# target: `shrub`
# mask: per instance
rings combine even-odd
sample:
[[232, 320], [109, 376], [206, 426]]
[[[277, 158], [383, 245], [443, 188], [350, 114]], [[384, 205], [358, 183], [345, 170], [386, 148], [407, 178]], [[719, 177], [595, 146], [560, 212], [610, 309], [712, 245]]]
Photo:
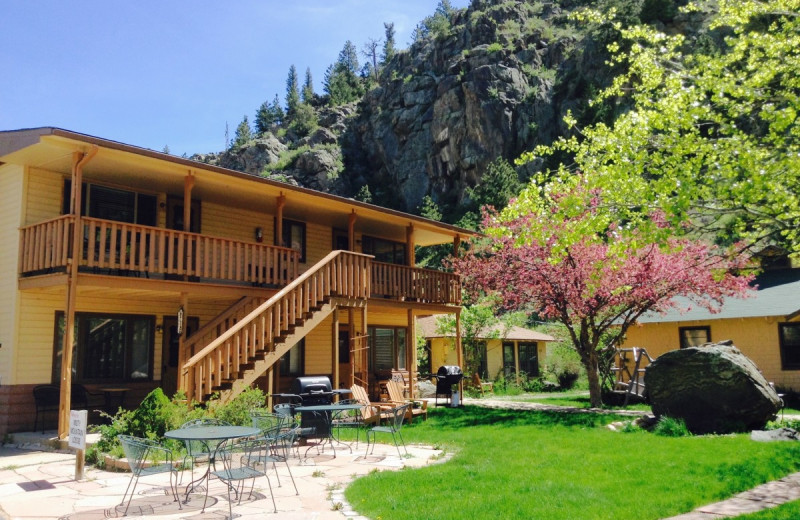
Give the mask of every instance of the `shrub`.
[[494, 42], [487, 47], [487, 50], [489, 53], [493, 53], [501, 51], [503, 49], [503, 45], [502, 44], [498, 42]]
[[662, 416], [658, 421], [653, 430], [653, 432], [657, 435], [669, 437], [682, 437], [691, 435], [685, 423], [682, 419], [678, 419], [665, 416]]
[[207, 408], [210, 415], [235, 425], [250, 425], [250, 411], [255, 410], [263, 410], [268, 411], [265, 407], [266, 396], [261, 389], [255, 388], [249, 388], [238, 395], [228, 403], [222, 404], [217, 400], [212, 400], [208, 402]]
[[561, 346], [556, 346], [548, 355], [546, 359], [546, 371], [553, 376], [563, 390], [571, 389], [575, 384], [582, 370], [582, 366], [578, 354], [570, 348]]

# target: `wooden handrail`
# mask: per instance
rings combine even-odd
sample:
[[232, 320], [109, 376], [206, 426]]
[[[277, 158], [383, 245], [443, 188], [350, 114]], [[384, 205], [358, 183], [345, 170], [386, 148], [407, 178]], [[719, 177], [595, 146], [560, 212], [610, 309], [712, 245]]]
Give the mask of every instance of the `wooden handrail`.
[[372, 284], [372, 294], [381, 297], [412, 300], [417, 302], [456, 305], [461, 305], [461, 287], [459, 275], [452, 273], [378, 262], [372, 262], [371, 272]]
[[82, 268], [139, 272], [153, 274], [173, 275], [249, 283], [260, 285], [284, 286], [298, 276], [299, 253], [289, 248], [128, 223], [85, 217], [80, 219], [83, 230], [83, 248], [73, 255], [68, 252], [75, 216], [66, 215], [20, 228], [20, 274], [36, 273], [66, 266], [68, 258], [75, 255]]
[[265, 301], [265, 297], [242, 297], [210, 321], [205, 324], [184, 341], [184, 351], [187, 357], [193, 356], [197, 350], [197, 346], [201, 344], [206, 345], [221, 335], [234, 324], [249, 314], [255, 308]]
[[232, 380], [257, 353], [268, 354], [282, 338], [326, 301], [335, 296], [351, 299], [368, 299], [370, 292], [370, 266], [371, 256], [345, 251], [333, 251], [314, 266], [254, 310], [194, 355], [183, 365], [181, 373], [182, 385], [189, 399], [202, 399], [224, 381]]
[[72, 224], [75, 218], [71, 215], [65, 215], [31, 225], [20, 227], [19, 274], [43, 272], [66, 268], [68, 262], [71, 239]]

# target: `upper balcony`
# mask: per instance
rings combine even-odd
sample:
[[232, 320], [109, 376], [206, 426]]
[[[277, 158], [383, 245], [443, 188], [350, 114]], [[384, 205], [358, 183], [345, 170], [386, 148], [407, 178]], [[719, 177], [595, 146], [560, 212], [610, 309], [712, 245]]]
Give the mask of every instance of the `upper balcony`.
[[[87, 217], [80, 217], [81, 246], [76, 256], [71, 254], [75, 216], [66, 215], [21, 228], [20, 241], [19, 276], [25, 278], [66, 272], [73, 256], [77, 257], [79, 272], [116, 277], [139, 276], [154, 280], [179, 280], [196, 284], [211, 284], [242, 285], [277, 289], [284, 287], [300, 275], [299, 252], [288, 248], [168, 229]], [[378, 262], [370, 260], [369, 294], [374, 298], [447, 305], [461, 305], [461, 287], [459, 278], [456, 274]]]

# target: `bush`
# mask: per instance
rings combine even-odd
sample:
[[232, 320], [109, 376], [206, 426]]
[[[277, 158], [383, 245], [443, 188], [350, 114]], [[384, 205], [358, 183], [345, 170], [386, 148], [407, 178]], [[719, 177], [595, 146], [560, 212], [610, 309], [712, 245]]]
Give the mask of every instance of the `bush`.
[[265, 407], [266, 397], [262, 390], [257, 388], [249, 388], [242, 392], [229, 402], [221, 405], [218, 400], [212, 400], [208, 402], [207, 407], [209, 414], [212, 416], [235, 425], [251, 425], [250, 412], [253, 410], [261, 410], [268, 411]]
[[567, 390], [572, 389], [581, 373], [582, 367], [578, 354], [570, 348], [560, 346], [556, 346], [548, 355], [546, 359], [546, 369], [547, 373], [552, 375], [558, 383], [562, 390]]
[[692, 436], [685, 423], [682, 419], [678, 419], [665, 416], [662, 416], [658, 421], [653, 430], [653, 432], [657, 435], [669, 437], [677, 437]]

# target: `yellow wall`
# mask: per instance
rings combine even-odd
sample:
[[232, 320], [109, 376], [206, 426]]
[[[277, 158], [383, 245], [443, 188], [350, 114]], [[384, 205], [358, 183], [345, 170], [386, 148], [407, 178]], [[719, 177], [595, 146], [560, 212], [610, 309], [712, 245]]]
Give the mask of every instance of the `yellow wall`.
[[[434, 371], [443, 365], [457, 365], [457, 354], [455, 350], [453, 338], [431, 338], [431, 367]], [[487, 341], [487, 368], [489, 379], [494, 380], [501, 373], [503, 366], [503, 350], [502, 348], [503, 340], [499, 339], [491, 339]], [[542, 373], [547, 353], [547, 344], [544, 342], [537, 342], [537, 350], [540, 373]], [[513, 343], [519, 343], [514, 340]]]
[[[50, 382], [52, 369], [56, 312], [65, 310], [65, 292], [57, 294], [46, 294], [29, 291], [20, 294], [20, 315], [24, 316], [19, 334], [20, 353], [16, 384], [36, 384]], [[161, 324], [164, 316], [174, 316], [179, 303], [175, 300], [155, 297], [115, 298], [100, 295], [96, 296], [79, 296], [78, 301], [77, 312], [104, 312], [114, 314], [131, 314], [156, 316], [155, 325]], [[201, 325], [222, 311], [228, 304], [190, 303], [187, 315], [199, 317]], [[162, 357], [161, 351], [162, 335], [156, 331], [153, 358], [154, 380], [161, 379]]]
[[23, 213], [24, 170], [21, 166], [5, 165], [0, 167], [0, 240], [5, 245], [0, 252], [0, 292], [3, 296], [3, 303], [0, 307], [0, 364], [0, 384], [15, 384], [16, 375], [14, 371], [15, 359], [18, 355], [15, 351], [18, 317], [16, 302], [18, 298], [17, 286], [19, 229]]
[[643, 347], [654, 358], [668, 351], [679, 349], [679, 327], [688, 327], [709, 326], [711, 339], [715, 342], [730, 339], [738, 349], [755, 362], [768, 381], [774, 382], [776, 386], [800, 390], [800, 370], [783, 371], [781, 367], [778, 326], [781, 321], [772, 317], [763, 318], [722, 319], [718, 320], [647, 324], [631, 327], [628, 331], [624, 347]]

